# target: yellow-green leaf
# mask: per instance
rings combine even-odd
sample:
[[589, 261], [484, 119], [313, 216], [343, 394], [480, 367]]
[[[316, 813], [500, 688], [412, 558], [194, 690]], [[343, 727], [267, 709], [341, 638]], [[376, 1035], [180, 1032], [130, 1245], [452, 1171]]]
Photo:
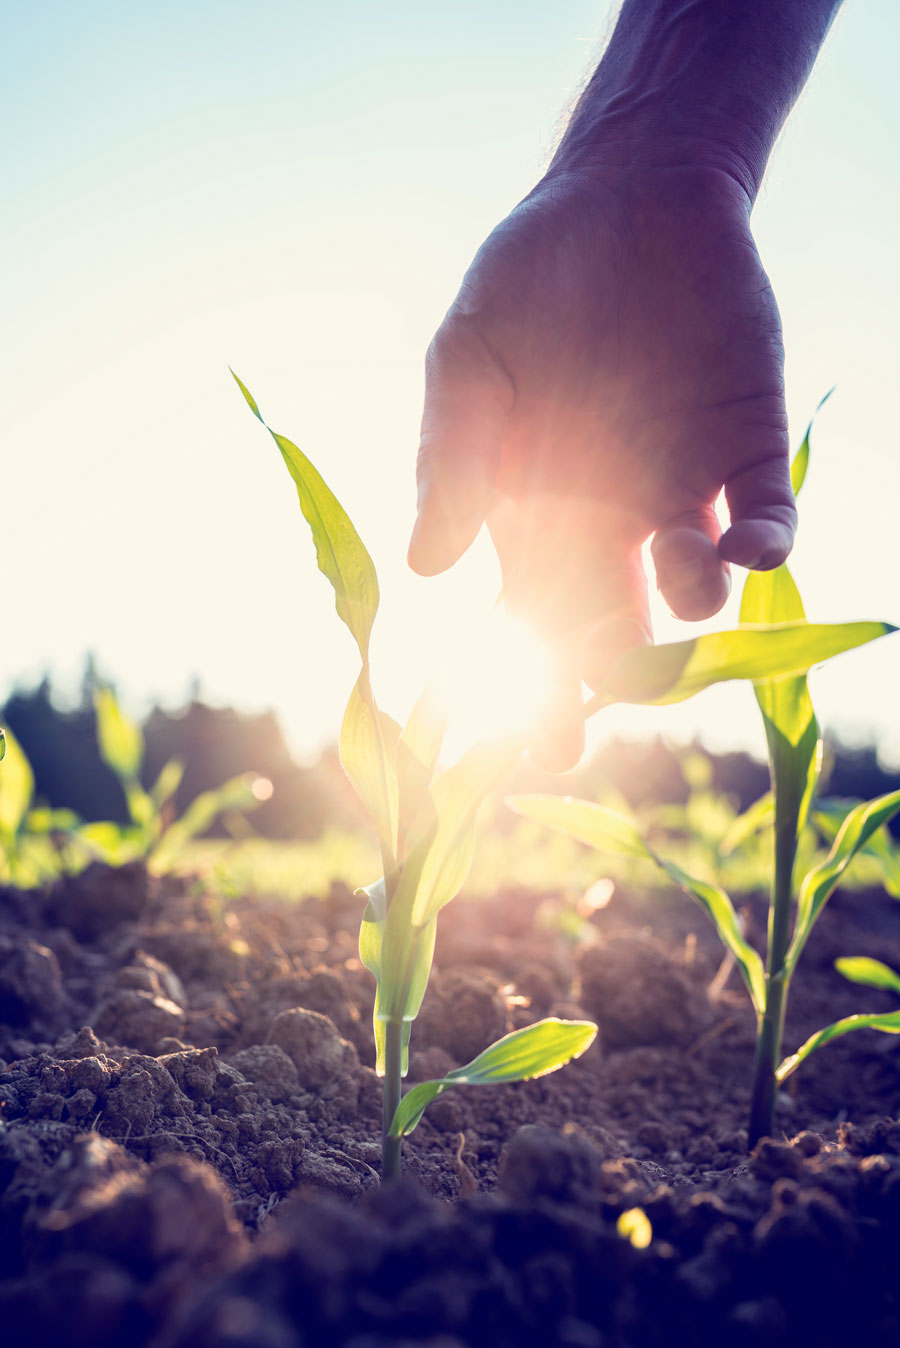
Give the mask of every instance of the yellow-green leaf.
[[900, 995], [900, 974], [882, 962], [872, 958], [861, 956], [857, 957], [843, 957], [835, 960], [835, 969], [850, 981], [861, 985], [893, 992]]
[[34, 789], [34, 779], [32, 769], [24, 752], [12, 732], [6, 730], [6, 753], [0, 773], [0, 839], [9, 845], [15, 838], [29, 809]]
[[814, 665], [896, 630], [892, 625], [879, 622], [828, 624], [790, 622], [762, 628], [744, 628], [703, 635], [688, 641], [656, 646], [632, 647], [615, 664], [604, 687], [585, 706], [586, 715], [614, 702], [661, 705], [683, 701], [715, 683], [737, 679], [758, 680], [804, 674]]
[[819, 411], [834, 391], [833, 387], [823, 397], [818, 404], [808, 425], [802, 442], [791, 464], [791, 481], [795, 497], [799, 494], [806, 477], [810, 453], [810, 437], [814, 422]]
[[94, 690], [94, 704], [96, 716], [98, 745], [102, 759], [122, 781], [137, 779], [144, 751], [144, 741], [140, 727], [123, 713], [111, 687], [101, 686]]
[[787, 956], [788, 970], [793, 969], [821, 911], [853, 857], [863, 848], [872, 836], [900, 810], [900, 791], [895, 791], [856, 806], [846, 817], [827, 857], [807, 874], [800, 887], [794, 934]]
[[784, 1059], [776, 1071], [776, 1081], [780, 1084], [790, 1076], [803, 1061], [819, 1048], [835, 1039], [855, 1030], [869, 1028], [892, 1034], [900, 1034], [900, 1011], [880, 1014], [868, 1013], [848, 1016], [831, 1024], [813, 1035], [793, 1054]]
[[574, 837], [605, 854], [646, 858], [652, 861], [692, 897], [696, 900], [712, 920], [724, 945], [735, 955], [755, 1008], [760, 1011], [765, 998], [765, 978], [762, 962], [758, 954], [744, 939], [736, 913], [728, 895], [718, 887], [692, 877], [675, 865], [657, 854], [630, 819], [607, 808], [584, 800], [547, 795], [523, 795], [509, 798], [508, 803], [519, 813]]
[[364, 664], [368, 662], [369, 638], [380, 598], [374, 564], [348, 516], [315, 467], [296, 445], [266, 424], [255, 400], [240, 379], [231, 372], [251, 410], [269, 432], [277, 445], [296, 487], [302, 512], [311, 530], [319, 568], [331, 583], [335, 594], [336, 610], [355, 638]]
[[588, 1021], [565, 1021], [549, 1018], [502, 1037], [466, 1065], [450, 1072], [443, 1078], [417, 1084], [403, 1098], [395, 1113], [390, 1132], [391, 1137], [404, 1137], [414, 1130], [428, 1105], [447, 1089], [459, 1085], [485, 1085], [528, 1080], [551, 1073], [585, 1052], [596, 1037], [597, 1026]]
[[397, 777], [397, 745], [400, 734], [400, 727], [376, 706], [365, 667], [351, 692], [341, 727], [339, 748], [342, 766], [365, 807], [378, 833], [384, 853], [386, 868], [392, 866], [397, 855], [399, 797]]

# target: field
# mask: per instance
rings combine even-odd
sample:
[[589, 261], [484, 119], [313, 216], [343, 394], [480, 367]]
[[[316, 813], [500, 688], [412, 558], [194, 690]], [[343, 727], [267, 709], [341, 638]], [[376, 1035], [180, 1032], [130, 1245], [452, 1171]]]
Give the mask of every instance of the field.
[[[380, 1084], [372, 1068], [372, 980], [355, 950], [361, 903], [347, 883], [375, 854], [359, 834], [333, 834], [318, 844], [196, 842], [182, 874], [153, 875], [139, 862], [115, 869], [96, 864], [43, 888], [0, 893], [0, 1000], [3, 1012], [2, 1245], [2, 1316], [12, 1342], [200, 1348], [251, 1345], [596, 1345], [841, 1343], [896, 1344], [899, 1329], [894, 1256], [900, 1227], [900, 1094], [896, 1037], [860, 1032], [817, 1053], [777, 1096], [775, 1134], [748, 1154], [745, 1128], [755, 1021], [743, 989], [699, 911], [672, 886], [639, 884], [626, 868], [612, 886], [596, 853], [521, 825], [487, 833], [466, 894], [444, 915], [429, 989], [413, 1034], [410, 1082], [444, 1074], [506, 1031], [549, 1014], [595, 1019], [599, 1039], [580, 1061], [542, 1080], [443, 1095], [405, 1145], [404, 1180], [380, 1189]], [[860, 992], [834, 973], [836, 956], [866, 952], [900, 965], [900, 905], [874, 887], [866, 857], [857, 883], [839, 892], [810, 942], [789, 1012], [785, 1044], [793, 1048], [828, 1018], [860, 1009]], [[741, 903], [752, 939], [764, 941], [765, 903], [751, 885]], [[868, 991], [866, 1009], [892, 1010], [892, 993]]]

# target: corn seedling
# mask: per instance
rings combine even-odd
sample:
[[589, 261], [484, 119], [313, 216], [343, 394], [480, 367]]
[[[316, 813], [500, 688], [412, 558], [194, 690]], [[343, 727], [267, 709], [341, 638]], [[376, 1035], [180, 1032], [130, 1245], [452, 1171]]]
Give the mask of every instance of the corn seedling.
[[[587, 1050], [597, 1032], [592, 1022], [546, 1019], [499, 1039], [469, 1063], [439, 1079], [418, 1084], [401, 1098], [412, 1023], [419, 1011], [430, 976], [438, 914], [463, 886], [473, 857], [478, 807], [518, 761], [522, 748], [516, 737], [484, 738], [445, 771], [436, 770], [446, 726], [432, 694], [423, 694], [403, 728], [377, 705], [370, 676], [369, 643], [380, 597], [374, 564], [348, 516], [312, 464], [291, 441], [268, 428], [295, 484], [301, 509], [312, 533], [318, 566], [333, 587], [337, 613], [353, 635], [361, 660], [360, 674], [350, 696], [339, 735], [342, 766], [366, 808], [380, 844], [382, 877], [358, 892], [366, 901], [359, 936], [360, 958], [376, 981], [373, 1021], [377, 1071], [383, 1081], [382, 1180], [399, 1175], [402, 1138], [413, 1131], [430, 1101], [452, 1087], [527, 1080], [554, 1071]], [[234, 377], [251, 411], [266, 426], [251, 393]]]
[[[723, 678], [750, 679], [765, 726], [772, 792], [732, 827], [732, 847], [742, 828], [749, 837], [770, 817], [774, 834], [766, 961], [745, 939], [732, 900], [719, 885], [696, 878], [657, 852], [631, 818], [588, 801], [548, 796], [521, 796], [509, 802], [521, 813], [555, 827], [608, 854], [648, 858], [697, 901], [712, 920], [725, 947], [734, 956], [747, 987], [758, 1022], [748, 1133], [751, 1144], [772, 1130], [776, 1089], [815, 1049], [848, 1031], [867, 1027], [900, 1034], [900, 1012], [851, 1017], [827, 1027], [782, 1061], [781, 1044], [789, 984], [813, 927], [853, 857], [866, 847], [885, 848], [884, 826], [900, 808], [900, 790], [846, 810], [827, 856], [801, 876], [795, 875], [798, 843], [807, 819], [821, 761], [821, 741], [805, 676], [813, 665], [895, 630], [888, 623], [870, 622], [823, 625], [807, 623], [799, 592], [786, 566], [773, 571], [749, 573], [743, 593], [739, 628], [667, 647], [629, 652], [612, 670], [608, 687], [592, 700], [595, 707], [616, 700], [661, 703], [675, 701]], [[809, 460], [809, 429], [791, 468], [794, 492], [800, 492]], [[760, 655], [777, 647], [783, 659], [766, 661]]]

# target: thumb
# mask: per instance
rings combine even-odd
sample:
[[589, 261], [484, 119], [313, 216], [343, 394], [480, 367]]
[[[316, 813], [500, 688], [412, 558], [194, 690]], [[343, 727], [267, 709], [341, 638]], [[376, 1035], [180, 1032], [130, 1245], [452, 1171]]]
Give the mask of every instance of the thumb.
[[784, 562], [792, 549], [797, 522], [796, 504], [790, 478], [789, 456], [786, 452], [748, 466], [725, 483], [725, 495], [731, 518], [731, 526], [723, 535], [718, 544], [719, 555], [723, 560], [756, 570], [772, 570]]
[[425, 404], [417, 463], [418, 502], [417, 515], [408, 553], [409, 566], [420, 575], [432, 575], [447, 569], [465, 552], [475, 538], [493, 501], [494, 480], [513, 394], [510, 380], [489, 352], [482, 338], [466, 319], [450, 315], [439, 330], [427, 355]]

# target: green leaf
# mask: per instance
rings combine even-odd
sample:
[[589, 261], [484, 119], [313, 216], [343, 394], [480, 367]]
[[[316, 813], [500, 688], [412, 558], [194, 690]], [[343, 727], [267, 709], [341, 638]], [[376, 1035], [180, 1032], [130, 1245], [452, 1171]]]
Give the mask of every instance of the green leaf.
[[853, 857], [862, 849], [875, 832], [890, 820], [900, 809], [900, 791], [895, 791], [855, 807], [847, 816], [827, 857], [807, 874], [800, 887], [794, 934], [787, 956], [788, 971], [793, 969], [821, 911]]
[[363, 964], [376, 980], [376, 992], [373, 1013], [373, 1028], [376, 1050], [376, 1072], [383, 1077], [385, 1068], [385, 1022], [381, 1012], [382, 954], [384, 928], [387, 914], [386, 880], [382, 877], [370, 886], [357, 889], [356, 893], [367, 898], [367, 904], [361, 923], [359, 937], [359, 955]]
[[[415, 845], [421, 837], [422, 825], [427, 831], [419, 846], [423, 848], [421, 864], [404, 864], [395, 902], [415, 875], [415, 900], [410, 913], [411, 921], [418, 926], [426, 923], [459, 892], [469, 872], [474, 847], [477, 816], [485, 797], [507, 777], [521, 757], [522, 747], [518, 738], [483, 739], [466, 752], [458, 762], [434, 780], [420, 818], [412, 824], [410, 842]], [[436, 818], [436, 827], [432, 829], [431, 818]]]
[[634, 823], [628, 817], [609, 808], [586, 800], [549, 794], [530, 794], [507, 797], [505, 802], [517, 813], [569, 835], [607, 855], [635, 857], [646, 859], [651, 857], [651, 850]]
[[365, 807], [377, 831], [383, 847], [386, 867], [392, 866], [397, 854], [399, 798], [396, 761], [400, 727], [376, 705], [371, 689], [367, 670], [365, 666], [350, 695], [341, 728], [339, 749], [342, 766]]
[[835, 969], [850, 981], [862, 985], [894, 992], [900, 995], [900, 975], [888, 966], [880, 961], [867, 957], [842, 957], [835, 961]]
[[6, 752], [0, 776], [0, 838], [8, 847], [15, 840], [30, 806], [34, 788], [33, 772], [26, 756], [13, 733], [7, 729], [5, 738]]
[[[784, 877], [785, 893], [795, 865], [797, 844], [806, 820], [821, 761], [821, 741], [805, 674], [794, 677], [766, 679], [754, 682], [754, 690], [763, 719], [768, 748], [775, 807], [774, 816], [776, 858], [779, 877]], [[767, 624], [806, 619], [801, 598], [786, 564], [768, 572], [749, 572], [741, 602], [740, 619], [742, 625]]]
[[408, 1020], [411, 1006], [415, 1003], [413, 976], [420, 960], [419, 945], [424, 930], [433, 922], [441, 908], [455, 897], [467, 877], [474, 852], [477, 815], [483, 800], [512, 769], [522, 753], [519, 741], [507, 738], [478, 742], [454, 766], [434, 779], [425, 805], [410, 830], [409, 851], [400, 868], [396, 888], [389, 905], [383, 940], [383, 997], [385, 1017]]
[[308, 458], [291, 441], [271, 429], [263, 419], [257, 404], [242, 381], [231, 371], [250, 409], [266, 428], [278, 446], [296, 487], [302, 512], [311, 529], [319, 568], [331, 583], [335, 594], [336, 610], [355, 638], [364, 664], [368, 663], [369, 640], [379, 601], [378, 582], [373, 562], [345, 511]]
[[467, 1064], [448, 1073], [445, 1077], [415, 1085], [402, 1099], [395, 1113], [390, 1132], [391, 1137], [405, 1137], [414, 1130], [428, 1105], [450, 1087], [461, 1085], [486, 1085], [527, 1080], [549, 1074], [585, 1052], [596, 1036], [597, 1026], [587, 1021], [565, 1021], [549, 1018], [502, 1037]]
[[807, 427], [804, 437], [791, 465], [791, 480], [795, 498], [799, 493], [805, 481], [808, 466], [810, 451], [810, 436], [815, 419], [824, 404], [835, 390], [833, 386], [819, 402]]
[[158, 868], [170, 865], [188, 842], [208, 829], [219, 815], [230, 810], [246, 811], [255, 808], [259, 803], [253, 792], [253, 786], [256, 776], [252, 773], [244, 773], [228, 780], [218, 787], [201, 793], [190, 803], [184, 814], [167, 829], [151, 855]]
[[106, 686], [98, 686], [94, 692], [94, 704], [96, 716], [98, 745], [101, 757], [105, 763], [121, 781], [135, 780], [138, 776], [144, 751], [144, 740], [139, 726], [123, 713], [112, 689]]
[[697, 901], [711, 919], [724, 945], [735, 955], [755, 1008], [760, 1010], [765, 997], [763, 966], [759, 954], [744, 940], [737, 915], [727, 894], [716, 886], [690, 876], [673, 863], [658, 855], [638, 830], [635, 824], [624, 815], [588, 801], [549, 795], [522, 795], [509, 798], [507, 803], [519, 813], [574, 837], [605, 854], [644, 858], [652, 861], [678, 885]]
[[112, 821], [93, 821], [82, 825], [75, 831], [73, 836], [76, 841], [84, 846], [92, 856], [96, 857], [111, 865], [118, 866], [142, 856], [146, 849], [142, 830], [130, 825], [120, 825]]
[[[397, 771], [399, 791], [399, 845], [401, 857], [407, 853], [406, 840], [415, 821], [421, 830], [424, 818], [427, 813], [427, 793], [434, 777], [436, 764], [447, 728], [446, 709], [434, 689], [430, 687], [419, 697], [400, 736], [397, 748]], [[433, 812], [428, 821], [428, 828], [436, 821]]]
[[735, 819], [719, 845], [719, 855], [725, 857], [730, 855], [758, 833], [771, 826], [774, 821], [774, 798], [769, 790]]
[[57, 808], [39, 807], [29, 811], [25, 820], [25, 826], [28, 832], [34, 834], [45, 834], [70, 832], [78, 828], [82, 821], [78, 815], [70, 809], [63, 807]]
[[892, 1034], [900, 1034], [900, 1011], [880, 1014], [870, 1013], [848, 1016], [831, 1024], [810, 1037], [796, 1052], [783, 1060], [776, 1072], [776, 1081], [780, 1084], [790, 1076], [803, 1061], [824, 1044], [855, 1030], [869, 1028]]
[[6, 738], [4, 729], [0, 726], [0, 762], [4, 759], [6, 752]]
[[661, 705], [683, 701], [715, 683], [736, 679], [758, 680], [803, 674], [816, 664], [896, 630], [892, 625], [878, 622], [831, 624], [810, 624], [803, 622], [788, 622], [769, 627], [739, 629], [703, 635], [689, 641], [653, 646], [634, 647], [625, 652], [612, 667], [606, 684], [585, 706], [586, 715], [615, 702]]
[[[900, 899], [900, 848], [895, 844], [887, 825], [882, 825], [858, 851], [862, 854], [871, 856], [879, 863], [886, 892], [893, 898]], [[814, 812], [814, 822], [828, 841], [832, 843], [849, 812], [861, 802], [857, 800], [832, 798], [817, 800]]]
[[765, 1006], [766, 982], [763, 962], [759, 954], [744, 938], [738, 917], [730, 898], [720, 887], [690, 876], [673, 863], [654, 855], [653, 859], [680, 887], [697, 901], [711, 919], [724, 946], [734, 955], [756, 1011], [761, 1014]]
[[174, 797], [182, 781], [185, 768], [184, 762], [177, 759], [171, 759], [164, 765], [159, 774], [149, 793], [154, 808], [158, 811]]

